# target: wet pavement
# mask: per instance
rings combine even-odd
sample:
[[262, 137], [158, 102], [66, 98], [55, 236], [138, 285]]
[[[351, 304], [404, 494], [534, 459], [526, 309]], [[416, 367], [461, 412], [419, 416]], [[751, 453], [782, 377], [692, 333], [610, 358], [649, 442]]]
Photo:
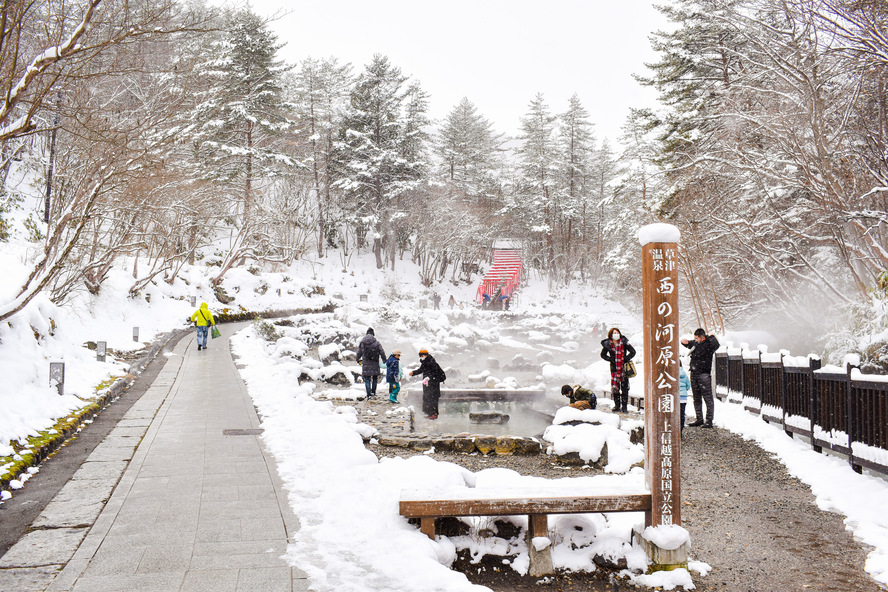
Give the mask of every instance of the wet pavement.
[[244, 325], [221, 326], [222, 338], [212, 341], [208, 350], [197, 352], [193, 337], [182, 338], [152, 383], [40, 513], [30, 530], [0, 558], [0, 592], [106, 592], [199, 591], [307, 590], [306, 576], [288, 565], [282, 556], [299, 523], [287, 504], [274, 463], [256, 434], [261, 433], [255, 409], [230, 355], [227, 338]]

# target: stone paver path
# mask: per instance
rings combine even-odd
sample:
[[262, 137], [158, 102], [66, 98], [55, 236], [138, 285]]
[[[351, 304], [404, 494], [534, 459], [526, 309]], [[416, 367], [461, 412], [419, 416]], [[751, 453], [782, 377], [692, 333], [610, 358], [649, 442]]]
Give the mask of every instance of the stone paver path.
[[231, 357], [227, 339], [238, 327], [221, 327], [223, 337], [211, 341], [209, 350], [197, 351], [193, 336], [182, 339], [149, 389], [42, 512], [30, 531], [0, 559], [0, 591], [106, 592], [289, 591], [308, 590], [307, 578], [281, 558], [299, 522], [290, 510], [273, 461], [257, 435], [260, 421]]

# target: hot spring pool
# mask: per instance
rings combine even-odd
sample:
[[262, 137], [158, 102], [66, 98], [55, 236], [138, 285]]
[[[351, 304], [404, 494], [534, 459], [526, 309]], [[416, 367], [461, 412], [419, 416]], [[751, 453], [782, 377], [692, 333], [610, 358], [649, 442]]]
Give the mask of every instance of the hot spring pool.
[[[415, 426], [416, 432], [431, 432], [445, 434], [458, 434], [463, 433], [499, 436], [511, 435], [516, 436], [540, 436], [552, 421], [552, 415], [534, 409], [529, 401], [453, 401], [442, 397], [439, 403], [439, 416], [437, 420], [428, 420], [422, 413], [422, 392], [409, 391], [406, 403], [416, 409]], [[509, 416], [508, 423], [472, 423], [468, 414], [485, 411], [497, 411]]]

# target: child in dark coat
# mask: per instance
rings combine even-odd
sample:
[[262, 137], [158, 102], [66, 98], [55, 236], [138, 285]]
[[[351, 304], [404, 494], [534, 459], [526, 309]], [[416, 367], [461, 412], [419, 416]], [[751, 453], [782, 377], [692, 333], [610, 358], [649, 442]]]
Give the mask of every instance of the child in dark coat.
[[400, 381], [403, 375], [400, 365], [400, 361], [401, 351], [396, 349], [386, 361], [386, 380], [389, 386], [389, 401], [392, 403], [399, 403], [397, 396], [400, 390]]

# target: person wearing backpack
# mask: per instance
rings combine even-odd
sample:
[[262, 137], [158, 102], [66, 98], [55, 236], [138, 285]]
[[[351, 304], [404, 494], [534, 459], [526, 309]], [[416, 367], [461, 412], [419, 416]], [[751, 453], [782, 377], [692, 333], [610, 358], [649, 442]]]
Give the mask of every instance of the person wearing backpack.
[[191, 322], [195, 323], [197, 334], [197, 347], [198, 351], [207, 349], [207, 337], [210, 327], [215, 327], [215, 321], [210, 311], [206, 302], [202, 302], [199, 308], [195, 311], [191, 317]]
[[385, 353], [383, 348], [379, 341], [375, 338], [375, 332], [373, 328], [368, 328], [365, 335], [359, 344], [357, 349], [356, 356], [358, 363], [362, 368], [362, 376], [364, 381], [367, 399], [369, 400], [376, 397], [377, 385], [380, 373], [380, 365], [385, 363], [386, 359]]
[[419, 350], [420, 363], [420, 367], [409, 374], [412, 376], [422, 374], [423, 378], [422, 382], [423, 386], [423, 412], [428, 419], [434, 420], [438, 418], [439, 409], [438, 404], [441, 395], [440, 388], [440, 384], [446, 380], [446, 375], [444, 371], [426, 349]]

